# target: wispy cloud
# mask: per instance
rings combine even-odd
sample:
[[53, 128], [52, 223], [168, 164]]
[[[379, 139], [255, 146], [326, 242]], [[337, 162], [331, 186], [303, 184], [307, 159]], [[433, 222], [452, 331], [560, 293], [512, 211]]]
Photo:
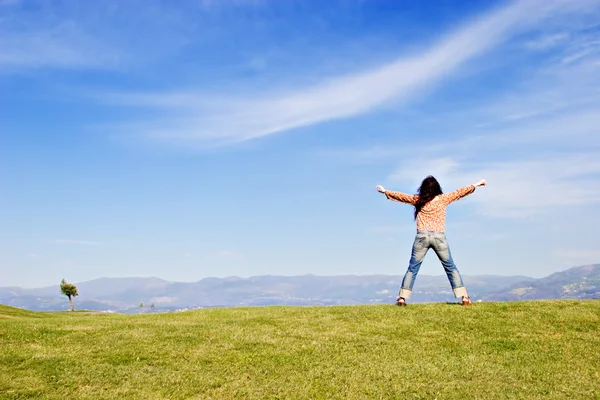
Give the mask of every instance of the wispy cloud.
[[408, 101], [421, 95], [424, 90], [455, 71], [462, 65], [489, 50], [511, 36], [537, 25], [553, 14], [571, 10], [578, 10], [584, 6], [566, 0], [550, 2], [533, 0], [525, 0], [510, 3], [467, 24], [420, 54], [402, 57], [393, 62], [362, 73], [334, 78], [309, 88], [301, 88], [291, 93], [274, 94], [269, 96], [254, 95], [229, 99], [218, 96], [210, 107], [211, 93], [179, 92], [141, 93], [114, 95], [107, 97], [107, 101], [119, 104], [161, 108], [164, 112], [159, 118], [148, 121], [131, 121], [126, 124], [126, 130], [138, 132], [142, 136], [177, 143], [197, 142], [211, 144], [221, 144], [248, 140], [326, 121], [363, 114], [390, 101]]
[[578, 153], [569, 155], [561, 152], [548, 154], [526, 159], [509, 159], [502, 161], [476, 161], [470, 160], [460, 161], [448, 158], [436, 159], [414, 159], [403, 162], [389, 178], [390, 183], [401, 183], [415, 189], [423, 177], [432, 174], [441, 182], [445, 191], [450, 191], [474, 182], [483, 177], [488, 180], [488, 186], [477, 190], [477, 194], [470, 199], [477, 203], [478, 211], [482, 214], [494, 217], [520, 217], [547, 213], [560, 206], [577, 206], [593, 204], [600, 204], [600, 187], [597, 183], [600, 172], [600, 163], [597, 153], [582, 154]]
[[[600, 115], [600, 88], [593, 78], [599, 78], [599, 72], [585, 71], [589, 64], [582, 69], [571, 68], [571, 79], [559, 79], [558, 75], [568, 72], [562, 69], [555, 74], [544, 75], [547, 79], [536, 80], [534, 85], [528, 85], [530, 92], [516, 92], [511, 96], [470, 113], [470, 119], [490, 118], [490, 123], [482, 129], [467, 130], [468, 134], [437, 141], [434, 146], [419, 142], [402, 148], [403, 161], [389, 175], [388, 180], [415, 188], [424, 176], [432, 174], [439, 178], [447, 191], [471, 183], [481, 178], [488, 178], [489, 186], [481, 189], [473, 198], [481, 214], [497, 217], [519, 217], [547, 213], [558, 207], [594, 205], [600, 204]], [[553, 93], [548, 93], [548, 82], [554, 82]]]
[[553, 50], [536, 63], [527, 65], [526, 72], [506, 88], [491, 91], [489, 96], [465, 107], [465, 112], [458, 107], [440, 117], [440, 129], [445, 133], [432, 140], [426, 136], [407, 141], [396, 140], [388, 145], [380, 144], [367, 148], [336, 149], [332, 153], [352, 160], [379, 161], [386, 164], [398, 159], [402, 160], [388, 175], [388, 184], [399, 186], [397, 190], [414, 191], [423, 177], [432, 174], [439, 178], [446, 191], [486, 178], [490, 186], [480, 189], [472, 199], [481, 214], [494, 217], [522, 217], [548, 213], [560, 207], [593, 206], [600, 204], [600, 120], [600, 50], [596, 44], [600, 31], [584, 25], [580, 30], [575, 18], [572, 25], [579, 28], [568, 30], [564, 24], [558, 24], [558, 33], [553, 29], [543, 29], [544, 43], [522, 45], [525, 49], [524, 57], [539, 57], [537, 53], [542, 47], [553, 46]]
[[[559, 107], [549, 107], [543, 102], [546, 85], [540, 80], [538, 87], [532, 87], [531, 94], [520, 97], [517, 92], [513, 100], [507, 99], [492, 106], [497, 117], [484, 129], [476, 129], [464, 135], [437, 141], [434, 145], [418, 142], [400, 149], [403, 161], [387, 176], [390, 182], [414, 189], [425, 175], [432, 174], [441, 180], [446, 191], [471, 183], [481, 178], [487, 178], [490, 185], [479, 190], [473, 198], [480, 213], [495, 217], [520, 217], [547, 213], [558, 207], [594, 205], [600, 204], [600, 127], [600, 98], [590, 99], [588, 90], [572, 90], [570, 82], [575, 86], [574, 79], [556, 83], [554, 96], [558, 100], [562, 96], [571, 99], [572, 104]], [[490, 116], [489, 107], [471, 112], [470, 118]], [[505, 118], [518, 109], [520, 103], [522, 118]], [[585, 106], [581, 98], [586, 98]]]
[[[483, 128], [468, 128], [461, 134], [431, 144], [420, 141], [400, 149], [403, 161], [388, 176], [389, 181], [415, 188], [424, 176], [433, 174], [441, 180], [447, 190], [471, 183], [481, 178], [488, 178], [489, 186], [481, 189], [473, 198], [481, 214], [497, 217], [519, 217], [547, 213], [559, 207], [594, 205], [600, 204], [600, 103], [600, 74], [592, 59], [577, 66], [551, 67], [505, 98], [471, 111], [464, 119], [468, 121], [488, 120]], [[461, 130], [460, 124], [453, 129]]]
[[545, 50], [554, 47], [561, 42], [565, 40], [569, 37], [569, 34], [565, 32], [560, 33], [544, 34], [531, 40], [526, 42], [525, 45], [529, 48], [535, 50]]
[[24, 4], [25, 2], [4, 0], [3, 15], [0, 16], [0, 73], [31, 73], [36, 70], [101, 70], [114, 71], [126, 68], [131, 69], [133, 65], [171, 54], [186, 44], [185, 33], [186, 25], [182, 23], [180, 16], [183, 12], [167, 5], [151, 4], [134, 1], [126, 3], [109, 1], [103, 2], [92, 2], [83, 7], [71, 2], [41, 3]]
[[59, 69], [100, 68], [113, 68], [119, 63], [121, 55], [119, 47], [110, 44], [92, 34], [78, 21], [66, 18], [58, 18], [52, 13], [50, 8], [24, 8], [16, 1], [3, 4], [15, 6], [5, 8], [6, 12], [0, 20], [0, 72], [22, 72], [28, 69], [53, 68]]
[[82, 240], [62, 239], [57, 239], [53, 242], [57, 244], [76, 245], [99, 246], [102, 246], [103, 244], [102, 242], [87, 240]]
[[[44, 32], [39, 32], [16, 35], [4, 35], [0, 49], [0, 68], [5, 69], [38, 68], [66, 68], [70, 69], [85, 68], [113, 68], [119, 64], [119, 56], [115, 51], [105, 48], [99, 51], [100, 45], [91, 46], [92, 38], [85, 38], [84, 33], [76, 33], [71, 27], [54, 29]], [[68, 39], [64, 37], [64, 30], [69, 30]]]

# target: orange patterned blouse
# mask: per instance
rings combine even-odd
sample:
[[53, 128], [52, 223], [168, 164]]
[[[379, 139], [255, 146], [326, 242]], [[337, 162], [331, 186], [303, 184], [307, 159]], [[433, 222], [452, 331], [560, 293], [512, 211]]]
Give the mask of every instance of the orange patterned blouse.
[[[476, 186], [470, 185], [452, 192], [440, 195], [435, 198], [424, 206], [417, 215], [417, 231], [426, 230], [441, 232], [445, 232], [446, 208], [449, 204], [462, 198], [474, 192]], [[419, 195], [411, 195], [400, 192], [388, 191], [387, 189], [384, 193], [389, 200], [415, 205]]]

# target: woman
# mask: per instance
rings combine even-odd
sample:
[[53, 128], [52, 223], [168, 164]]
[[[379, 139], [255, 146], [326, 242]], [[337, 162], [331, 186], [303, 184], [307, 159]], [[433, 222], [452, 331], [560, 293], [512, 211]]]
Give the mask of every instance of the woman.
[[451, 203], [473, 193], [477, 187], [486, 185], [486, 181], [483, 179], [476, 183], [462, 188], [450, 193], [444, 194], [437, 180], [432, 176], [428, 176], [423, 180], [416, 196], [387, 190], [380, 185], [376, 187], [379, 192], [384, 193], [389, 200], [410, 204], [415, 207], [414, 218], [417, 223], [417, 232], [414, 242], [408, 269], [404, 277], [396, 304], [400, 306], [406, 306], [406, 300], [411, 298], [413, 285], [427, 251], [431, 248], [435, 251], [444, 268], [454, 292], [456, 298], [462, 297], [462, 305], [471, 305], [472, 302], [463, 283], [462, 278], [452, 258], [445, 234], [446, 207]]

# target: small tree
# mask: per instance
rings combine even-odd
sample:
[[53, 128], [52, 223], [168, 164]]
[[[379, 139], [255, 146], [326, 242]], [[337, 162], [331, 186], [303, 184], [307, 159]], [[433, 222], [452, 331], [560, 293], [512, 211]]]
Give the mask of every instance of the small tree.
[[153, 302], [150, 306], [151, 310], [154, 311], [155, 310], [155, 306]]
[[62, 294], [68, 297], [71, 309], [71, 311], [74, 311], [74, 306], [72, 298], [75, 296], [78, 296], [78, 292], [77, 287], [73, 284], [69, 283], [68, 284], [64, 278], [63, 277], [60, 287]]

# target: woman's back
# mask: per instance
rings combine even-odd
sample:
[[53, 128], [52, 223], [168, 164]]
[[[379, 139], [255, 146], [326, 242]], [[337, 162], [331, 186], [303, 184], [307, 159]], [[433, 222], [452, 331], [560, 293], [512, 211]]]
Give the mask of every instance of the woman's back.
[[[426, 230], [430, 231], [445, 232], [446, 207], [451, 203], [474, 192], [476, 186], [470, 185], [446, 194], [441, 194], [421, 207], [416, 218], [418, 232]], [[385, 194], [388, 199], [404, 203], [415, 205], [420, 197], [417, 195], [410, 195], [399, 192], [387, 191], [386, 189]]]

